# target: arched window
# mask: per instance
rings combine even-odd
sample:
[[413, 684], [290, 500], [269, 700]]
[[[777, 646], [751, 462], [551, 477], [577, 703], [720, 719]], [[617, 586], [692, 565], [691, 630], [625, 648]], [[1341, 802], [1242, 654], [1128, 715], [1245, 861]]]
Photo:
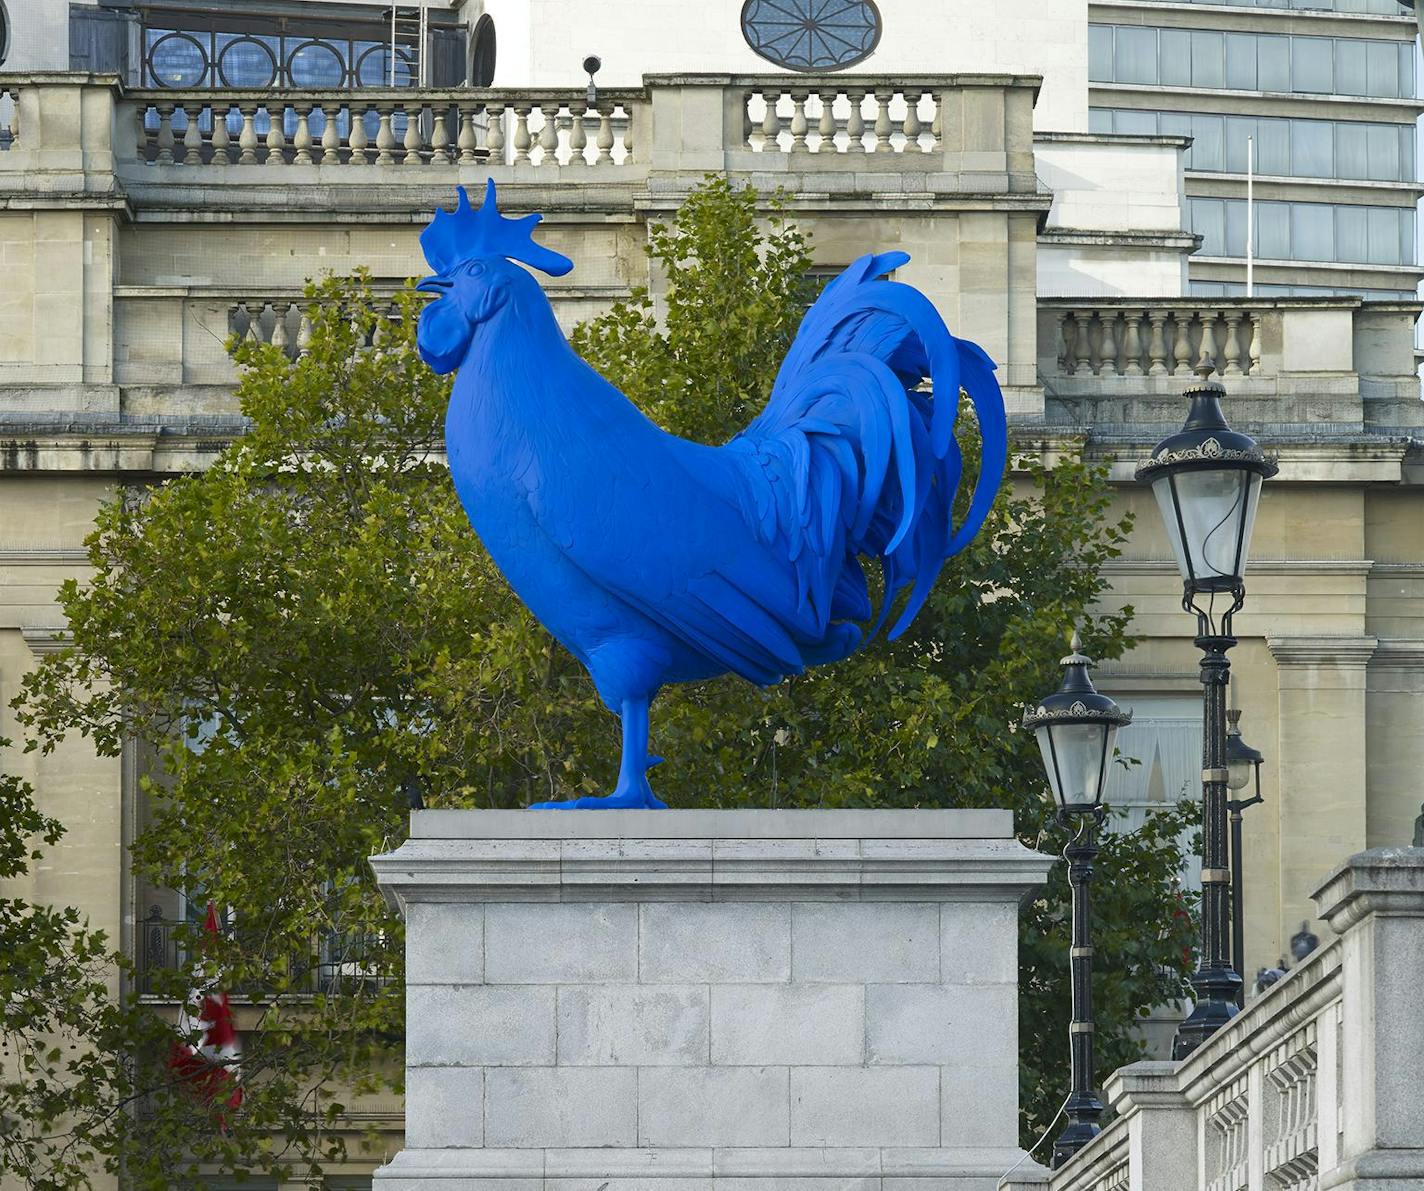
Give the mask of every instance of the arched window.
[[489, 87], [493, 83], [496, 61], [496, 34], [493, 19], [486, 13], [477, 22], [472, 40], [471, 62], [469, 76], [470, 85], [478, 87]]
[[0, 64], [4, 63], [8, 55], [9, 50], [10, 26], [8, 13], [2, 0], [0, 0]]

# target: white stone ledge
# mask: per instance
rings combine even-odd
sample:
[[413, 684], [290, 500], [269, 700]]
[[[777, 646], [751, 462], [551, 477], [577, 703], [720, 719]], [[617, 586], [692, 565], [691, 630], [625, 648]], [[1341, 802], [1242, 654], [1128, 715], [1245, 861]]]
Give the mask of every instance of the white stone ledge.
[[868, 839], [858, 840], [647, 840], [453, 840], [411, 839], [396, 851], [370, 860], [390, 903], [403, 913], [408, 902], [586, 901], [595, 900], [695, 901], [804, 900], [988, 901], [1022, 895], [1041, 884], [1053, 861], [1010, 839]]

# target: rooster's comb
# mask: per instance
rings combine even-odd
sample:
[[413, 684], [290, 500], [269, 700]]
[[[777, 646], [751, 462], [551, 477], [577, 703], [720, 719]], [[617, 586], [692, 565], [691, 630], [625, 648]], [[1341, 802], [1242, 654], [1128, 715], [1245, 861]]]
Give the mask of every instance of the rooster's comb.
[[561, 276], [573, 269], [573, 262], [566, 257], [534, 242], [531, 232], [542, 216], [534, 213], [514, 220], [503, 216], [497, 210], [495, 181], [491, 178], [487, 183], [484, 202], [478, 209], [472, 208], [464, 187], [457, 188], [457, 208], [452, 214], [439, 208], [420, 237], [421, 247], [428, 263], [436, 273], [444, 273], [468, 260], [504, 257], [538, 269], [552, 276]]

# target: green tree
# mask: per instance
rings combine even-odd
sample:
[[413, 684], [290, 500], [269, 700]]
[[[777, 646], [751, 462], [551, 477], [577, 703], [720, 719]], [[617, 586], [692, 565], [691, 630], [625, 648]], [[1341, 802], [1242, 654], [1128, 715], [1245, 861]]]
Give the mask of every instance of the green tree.
[[[605, 790], [616, 767], [617, 731], [578, 665], [548, 638], [508, 590], [466, 524], [438, 454], [447, 386], [419, 362], [413, 338], [419, 295], [400, 292], [396, 318], [379, 317], [365, 277], [313, 285], [310, 351], [295, 362], [268, 345], [237, 344], [240, 402], [252, 428], [204, 473], [126, 492], [103, 510], [88, 544], [94, 578], [60, 591], [74, 644], [42, 662], [15, 703], [36, 748], [76, 733], [110, 756], [131, 739], [149, 756], [148, 819], [132, 850], [136, 872], [152, 885], [188, 888], [231, 910], [236, 926], [214, 950], [180, 939], [252, 1007], [243, 1066], [247, 1101], [213, 1128], [214, 1110], [167, 1074], [162, 1059], [171, 1028], [144, 1004], [108, 1001], [113, 1030], [94, 1044], [114, 1068], [77, 1113], [95, 1152], [125, 1156], [135, 1186], [165, 1188], [204, 1169], [306, 1170], [350, 1147], [349, 1097], [398, 1072], [402, 933], [374, 888], [365, 857], [402, 839], [406, 789], [420, 791], [429, 806], [508, 806]], [[1070, 459], [1051, 465], [1023, 458], [978, 541], [951, 563], [913, 629], [893, 645], [879, 640], [850, 661], [764, 691], [730, 679], [665, 692], [655, 717], [659, 793], [676, 805], [1009, 806], [1026, 844], [1053, 848], [1036, 748], [1015, 725], [1022, 700], [1053, 687], [1069, 626], [1081, 625], [1090, 653], [1115, 658], [1128, 644], [1128, 614], [1089, 615], [1126, 528], [1109, 520], [1104, 472]], [[658, 304], [643, 290], [574, 333], [577, 349], [668, 429], [713, 442], [732, 435], [763, 402], [806, 300], [807, 243], [777, 204], [712, 179], [650, 237], [650, 255], [666, 286]], [[1100, 1033], [1106, 1067], [1135, 1056], [1132, 1023], [1180, 987], [1185, 926], [1174, 917], [1180, 819], [1170, 813], [1107, 840], [1098, 888]], [[1026, 1128], [1047, 1123], [1065, 1090], [1067, 894], [1060, 871], [1024, 917], [1023, 1071]], [[312, 972], [332, 940], [363, 941], [361, 965], [313, 993]], [[193, 976], [175, 971], [158, 989], [181, 998]], [[54, 1123], [77, 1106], [58, 1102], [45, 1120]], [[45, 1068], [63, 1076], [63, 1054]]]

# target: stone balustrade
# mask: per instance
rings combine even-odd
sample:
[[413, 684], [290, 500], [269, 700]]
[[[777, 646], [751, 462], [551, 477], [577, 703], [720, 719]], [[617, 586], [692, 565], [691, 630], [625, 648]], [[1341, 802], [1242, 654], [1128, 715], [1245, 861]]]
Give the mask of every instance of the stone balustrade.
[[1056, 364], [1061, 376], [1096, 378], [1158, 376], [1187, 377], [1209, 369], [1212, 374], [1226, 377], [1262, 374], [1261, 319], [1277, 309], [1271, 301], [1198, 303], [1186, 298], [1146, 305], [1134, 301], [1076, 299], [1051, 302], [1055, 314], [1054, 341], [1058, 348]]
[[1335, 871], [1313, 895], [1321, 914], [1341, 936], [1309, 957], [1185, 1061], [1135, 1063], [1112, 1074], [1103, 1090], [1116, 1115], [1109, 1127], [1050, 1177], [1035, 1173], [1010, 1178], [1006, 1191], [1311, 1191], [1316, 1188], [1387, 1189], [1424, 1185], [1424, 1115], [1418, 1107], [1418, 1072], [1424, 1068], [1424, 1014], [1420, 1013], [1418, 958], [1424, 951], [1424, 849], [1394, 848], [1359, 853]]
[[896, 80], [886, 76], [864, 76], [853, 79], [828, 80], [821, 86], [796, 86], [781, 78], [751, 82], [743, 87], [746, 146], [760, 152], [836, 154], [883, 153], [932, 153], [942, 147], [941, 92], [943, 79]]
[[116, 119], [123, 119], [125, 107], [136, 123], [138, 160], [152, 166], [307, 165], [449, 167], [482, 164], [611, 167], [634, 162], [634, 109], [648, 100], [640, 91], [601, 91], [592, 102], [582, 90], [532, 92], [465, 88], [448, 90], [223, 91], [167, 89], [127, 92]]

